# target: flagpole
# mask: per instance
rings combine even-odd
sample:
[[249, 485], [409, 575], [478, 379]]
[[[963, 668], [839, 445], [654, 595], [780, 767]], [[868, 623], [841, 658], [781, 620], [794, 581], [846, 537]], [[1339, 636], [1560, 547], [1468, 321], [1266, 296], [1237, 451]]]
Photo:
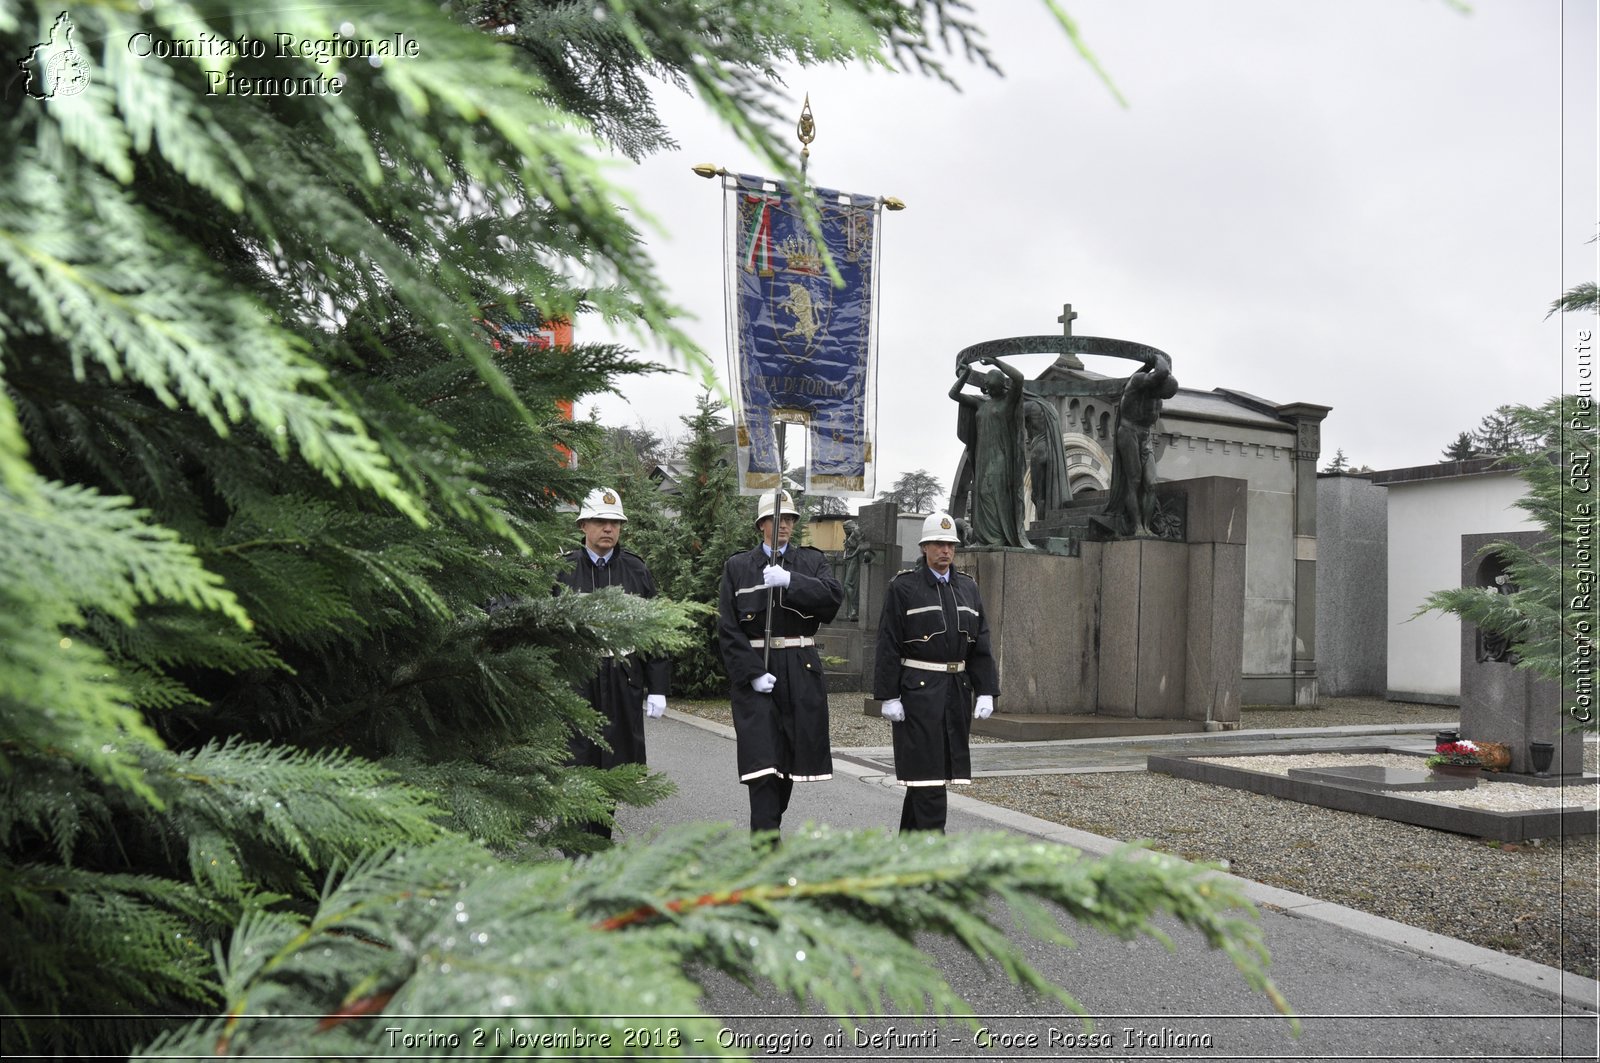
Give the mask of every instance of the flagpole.
[[[783, 481], [785, 465], [785, 451], [786, 421], [774, 421], [778, 455], [778, 475], [769, 527], [769, 564], [779, 564], [777, 536], [783, 490]], [[765, 620], [765, 634], [763, 650], [763, 671], [771, 673], [768, 664], [772, 639], [773, 616], [775, 599], [775, 589], [769, 585], [767, 589], [767, 606]]]
[[[770, 564], [779, 564], [777, 531], [781, 515], [784, 476], [786, 471], [785, 445], [787, 421], [774, 419], [773, 426], [775, 431], [778, 457], [778, 472], [769, 531]], [[810, 145], [816, 137], [816, 127], [807, 92], [796, 127], [796, 135], [801, 145], [800, 158], [801, 189], [805, 187]], [[769, 585], [766, 617], [763, 662], [764, 670], [771, 671], [767, 666], [771, 646], [775, 591]]]

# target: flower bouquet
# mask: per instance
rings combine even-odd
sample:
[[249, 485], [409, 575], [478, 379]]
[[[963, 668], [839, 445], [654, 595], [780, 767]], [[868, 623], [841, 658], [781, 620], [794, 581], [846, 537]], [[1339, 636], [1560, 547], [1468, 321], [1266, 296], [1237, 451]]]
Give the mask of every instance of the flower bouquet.
[[1427, 758], [1426, 763], [1429, 768], [1453, 767], [1480, 768], [1482, 763], [1478, 746], [1472, 741], [1463, 739], [1458, 741], [1437, 744], [1435, 753]]

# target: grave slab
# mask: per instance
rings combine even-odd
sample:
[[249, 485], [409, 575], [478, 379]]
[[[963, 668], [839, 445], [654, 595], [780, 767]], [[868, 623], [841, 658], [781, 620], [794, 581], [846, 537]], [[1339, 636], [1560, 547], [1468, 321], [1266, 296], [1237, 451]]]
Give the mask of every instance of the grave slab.
[[1368, 790], [1419, 791], [1460, 790], [1473, 789], [1479, 780], [1472, 776], [1450, 776], [1428, 771], [1392, 768], [1378, 765], [1358, 765], [1356, 766], [1312, 768], [1292, 768], [1287, 771], [1290, 778], [1355, 787]]

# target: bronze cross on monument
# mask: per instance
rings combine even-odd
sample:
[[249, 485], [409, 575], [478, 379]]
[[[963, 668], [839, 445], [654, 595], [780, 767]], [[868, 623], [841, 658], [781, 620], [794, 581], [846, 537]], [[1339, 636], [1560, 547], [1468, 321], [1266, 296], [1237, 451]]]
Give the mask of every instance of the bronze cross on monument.
[[[1063, 329], [1063, 338], [1069, 342], [1072, 338], [1072, 323], [1079, 315], [1073, 310], [1071, 303], [1064, 303], [1062, 315], [1057, 318]], [[1063, 349], [1054, 363], [1056, 367], [1072, 369], [1083, 369], [1084, 365], [1076, 355], [1068, 350]]]

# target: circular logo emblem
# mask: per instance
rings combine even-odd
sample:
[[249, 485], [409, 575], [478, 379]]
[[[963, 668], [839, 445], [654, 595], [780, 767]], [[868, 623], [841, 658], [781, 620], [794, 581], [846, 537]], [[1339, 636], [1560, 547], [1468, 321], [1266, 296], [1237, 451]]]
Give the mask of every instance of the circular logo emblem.
[[941, 530], [949, 530], [951, 527], [951, 521], [947, 518], [943, 518], [940, 523]]
[[75, 50], [67, 49], [50, 56], [45, 65], [45, 74], [50, 96], [68, 97], [82, 93], [89, 83], [89, 69], [86, 62]]
[[607, 491], [603, 496], [603, 502], [607, 505], [615, 505], [617, 502], [617, 497], [613, 494]]

